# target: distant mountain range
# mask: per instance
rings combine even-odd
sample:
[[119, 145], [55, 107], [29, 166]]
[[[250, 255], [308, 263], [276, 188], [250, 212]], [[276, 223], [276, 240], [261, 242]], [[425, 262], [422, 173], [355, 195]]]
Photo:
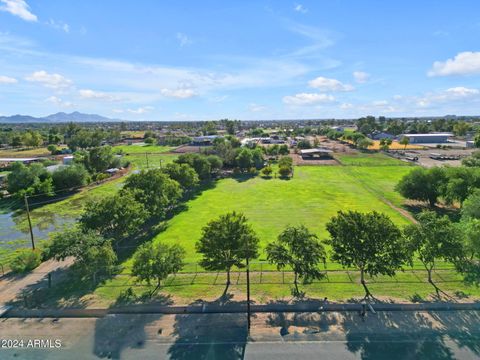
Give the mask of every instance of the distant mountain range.
[[119, 119], [113, 119], [95, 114], [86, 114], [75, 111], [76, 112], [69, 113], [61, 112], [43, 117], [35, 117], [24, 115], [0, 116], [0, 123], [30, 123], [41, 122], [52, 123], [75, 122], [106, 122], [123, 121]]

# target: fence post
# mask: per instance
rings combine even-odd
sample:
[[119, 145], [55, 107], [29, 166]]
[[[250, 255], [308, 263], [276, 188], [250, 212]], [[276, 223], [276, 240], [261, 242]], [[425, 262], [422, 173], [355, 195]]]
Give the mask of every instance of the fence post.
[[48, 288], [51, 288], [52, 282], [52, 277], [51, 273], [48, 273]]
[[260, 263], [260, 285], [262, 282], [263, 268], [263, 263]]

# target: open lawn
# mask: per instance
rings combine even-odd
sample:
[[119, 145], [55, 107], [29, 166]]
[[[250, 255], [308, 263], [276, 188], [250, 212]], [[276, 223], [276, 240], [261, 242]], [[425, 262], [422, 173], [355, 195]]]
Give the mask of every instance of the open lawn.
[[[0, 158], [12, 158], [33, 157], [38, 157], [49, 156], [51, 155], [50, 151], [48, 151], [46, 147], [38, 147], [40, 148], [20, 149], [21, 150], [16, 149], [0, 150]], [[58, 147], [61, 148], [63, 147]]]
[[125, 145], [118, 145], [113, 147], [114, 151], [121, 151], [126, 154], [135, 154], [156, 153], [160, 153], [167, 152], [173, 148], [174, 147], [165, 146], [153, 145], [149, 145], [141, 143], [137, 143], [139, 144]]
[[[379, 211], [388, 214], [394, 222], [400, 225], [406, 224], [407, 220], [395, 210], [380, 200], [377, 195], [371, 192], [348, 171], [344, 167], [338, 166], [322, 167], [295, 167], [295, 177], [290, 180], [254, 178], [242, 181], [231, 179], [220, 180], [213, 189], [205, 191], [195, 199], [187, 203], [187, 210], [179, 214], [169, 221], [167, 229], [153, 240], [180, 244], [187, 250], [186, 262], [194, 262], [200, 259], [194, 248], [195, 241], [200, 238], [202, 227], [209, 221], [229, 211], [243, 212], [247, 216], [260, 239], [262, 248], [269, 242], [275, 239], [287, 224], [295, 225], [304, 224], [318, 235], [320, 239], [327, 238], [325, 223], [340, 210]], [[385, 171], [396, 171], [396, 168], [389, 168]], [[400, 177], [404, 172], [400, 166]], [[265, 258], [263, 253], [259, 259]]]

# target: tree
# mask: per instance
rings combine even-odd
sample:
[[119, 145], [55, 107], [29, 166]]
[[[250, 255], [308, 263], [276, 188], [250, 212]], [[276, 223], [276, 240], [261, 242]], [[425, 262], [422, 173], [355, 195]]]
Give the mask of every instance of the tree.
[[188, 164], [184, 164], [170, 163], [165, 166], [164, 170], [167, 175], [172, 179], [178, 182], [183, 189], [187, 190], [191, 190], [198, 185], [199, 179], [197, 174], [193, 168]]
[[119, 240], [137, 233], [148, 217], [148, 213], [143, 204], [136, 201], [133, 193], [129, 191], [122, 191], [122, 192], [96, 200], [91, 201], [86, 204], [85, 209], [79, 220], [80, 225], [85, 231], [94, 230], [104, 237]]
[[47, 195], [53, 195], [53, 185], [50, 173], [48, 173], [46, 169], [42, 164], [34, 163], [27, 166], [20, 162], [16, 162], [11, 165], [11, 171], [7, 177], [7, 191], [12, 194], [17, 194], [21, 196], [26, 195], [42, 194]]
[[315, 279], [321, 279], [326, 275], [318, 269], [320, 262], [326, 263], [326, 253], [324, 247], [318, 240], [317, 236], [309, 231], [305, 226], [301, 225], [296, 227], [288, 225], [278, 237], [277, 241], [267, 245], [266, 249], [268, 262], [276, 264], [278, 271], [287, 267], [292, 269], [294, 273], [294, 295], [297, 296], [301, 293], [298, 288], [298, 278], [302, 279], [306, 282]]
[[188, 154], [183, 154], [178, 157], [175, 161], [176, 163], [181, 164], [185, 163], [189, 165], [194, 168], [198, 175], [199, 179], [203, 181], [206, 180], [210, 180], [211, 176], [211, 165], [206, 156], [204, 155], [192, 153], [186, 153]]
[[405, 151], [410, 142], [409, 138], [405, 136], [404, 136], [400, 139], [399, 143], [402, 145], [404, 145], [404, 149]]
[[89, 181], [89, 173], [82, 164], [73, 164], [68, 166], [63, 166], [59, 168], [52, 173], [52, 179], [54, 187], [57, 191], [70, 188], [80, 187], [86, 185]]
[[476, 148], [480, 148], [480, 131], [478, 131], [474, 139], [474, 145]]
[[290, 153], [288, 146], [285, 144], [284, 144], [279, 147], [279, 155], [286, 156], [284, 155], [289, 155], [289, 151]]
[[242, 172], [248, 171], [253, 165], [253, 157], [252, 152], [251, 150], [247, 148], [243, 148], [238, 154], [236, 158], [236, 163], [239, 168]]
[[258, 247], [259, 240], [251, 227], [248, 223], [246, 217], [240, 213], [232, 212], [221, 216], [215, 220], [211, 220], [202, 230], [202, 236], [196, 244], [196, 251], [202, 254], [201, 266], [208, 270], [218, 271], [223, 270], [227, 272], [227, 281], [224, 293], [225, 295], [230, 284], [230, 272], [232, 267], [236, 266], [240, 268], [244, 267], [243, 261], [247, 258], [256, 258], [258, 255]]
[[462, 203], [474, 190], [480, 187], [480, 172], [475, 169], [467, 167], [453, 167], [451, 168], [445, 168], [445, 181], [440, 188], [442, 197], [444, 198], [447, 204], [452, 204], [456, 202]]
[[373, 142], [369, 139], [365, 137], [361, 138], [356, 142], [356, 144], [357, 148], [363, 150], [367, 150], [372, 144], [373, 146]]
[[210, 155], [206, 157], [206, 159], [210, 166], [210, 170], [211, 174], [217, 173], [218, 171], [222, 169], [223, 165], [223, 161], [222, 160], [219, 156], [214, 155]]
[[182, 195], [182, 190], [179, 183], [171, 178], [160, 169], [153, 169], [149, 170], [143, 170], [139, 173], [130, 175], [126, 180], [123, 190], [133, 192], [135, 200], [144, 205], [146, 210], [150, 213], [151, 216], [164, 217], [168, 211], [177, 205]]
[[431, 207], [435, 206], [437, 199], [441, 194], [441, 188], [445, 182], [445, 172], [443, 168], [435, 167], [430, 169], [420, 168], [415, 168], [402, 178], [396, 187], [396, 190], [405, 197], [409, 199], [424, 201], [427, 201]]
[[392, 139], [386, 138], [382, 138], [379, 143], [380, 147], [380, 149], [384, 151], [388, 151], [390, 146], [392, 143]]
[[463, 159], [462, 161], [462, 165], [469, 167], [480, 167], [480, 150], [476, 150], [468, 157]]
[[92, 148], [84, 153], [84, 155], [82, 159], [85, 166], [89, 171], [93, 173], [98, 172], [102, 172], [110, 168], [119, 166], [119, 160], [115, 156], [114, 152], [110, 146], [100, 146]]
[[23, 136], [22, 141], [25, 146], [30, 147], [37, 147], [42, 145], [43, 143], [43, 139], [40, 133], [36, 131], [28, 131], [23, 134]]
[[475, 191], [465, 199], [462, 205], [462, 211], [461, 209], [462, 217], [463, 218], [469, 218], [480, 219], [480, 189], [479, 189]]
[[374, 211], [369, 213], [362, 213], [355, 211], [339, 212], [327, 223], [326, 227], [331, 236], [328, 242], [332, 247], [331, 259], [346, 267], [356, 267], [360, 272], [361, 283], [365, 291], [365, 298], [373, 297], [365, 282], [365, 273], [370, 276], [383, 275], [394, 276], [396, 271], [401, 269], [402, 265], [410, 259], [410, 255], [401, 236], [401, 232], [386, 215]]
[[47, 146], [47, 150], [52, 154], [50, 155], [54, 155], [56, 154], [58, 150], [56, 145], [54, 144], [50, 144]]
[[255, 148], [256, 149], [251, 150], [252, 156], [252, 161], [255, 168], [258, 169], [258, 170], [263, 168], [264, 166], [263, 150], [259, 147]]
[[52, 236], [52, 240], [48, 243], [45, 249], [45, 254], [47, 258], [53, 258], [57, 260], [63, 260], [68, 257], [72, 257], [76, 260], [74, 268], [84, 275], [89, 275], [100, 271], [107, 274], [111, 273], [117, 260], [116, 255], [111, 246], [111, 241], [104, 238], [92, 230], [82, 231], [78, 226], [64, 231], [56, 233]]
[[177, 244], [171, 245], [162, 244], [162, 243], [155, 244], [151, 243], [143, 244], [135, 253], [133, 259], [132, 274], [136, 276], [140, 281], [145, 281], [150, 285], [153, 280], [156, 282], [156, 286], [149, 296], [151, 296], [157, 291], [161, 284], [161, 281], [167, 278], [169, 274], [174, 274], [181, 270], [183, 266], [183, 259], [185, 255], [184, 249]]
[[432, 280], [432, 271], [435, 266], [436, 260], [441, 259], [445, 261], [454, 263], [463, 256], [463, 251], [462, 241], [458, 231], [453, 225], [447, 216], [438, 217], [436, 213], [432, 211], [424, 211], [417, 216], [418, 223], [408, 225], [404, 230], [404, 235], [407, 240], [410, 251], [416, 254], [426, 269], [428, 274], [428, 282], [435, 288], [438, 298], [440, 290]]

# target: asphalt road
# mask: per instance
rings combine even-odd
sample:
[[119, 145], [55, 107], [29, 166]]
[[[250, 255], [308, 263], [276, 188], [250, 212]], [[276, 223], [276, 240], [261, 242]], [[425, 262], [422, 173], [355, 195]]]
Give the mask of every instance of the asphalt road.
[[245, 315], [233, 314], [165, 315], [154, 314], [132, 315], [110, 315], [103, 318], [21, 319], [0, 319], [0, 355], [0, 359], [143, 359], [235, 359], [290, 359], [480, 359], [480, 311], [445, 311], [440, 312], [381, 312], [362, 318], [356, 313], [298, 313], [294, 314], [276, 313], [257, 314], [253, 320], [251, 334], [247, 336]]

